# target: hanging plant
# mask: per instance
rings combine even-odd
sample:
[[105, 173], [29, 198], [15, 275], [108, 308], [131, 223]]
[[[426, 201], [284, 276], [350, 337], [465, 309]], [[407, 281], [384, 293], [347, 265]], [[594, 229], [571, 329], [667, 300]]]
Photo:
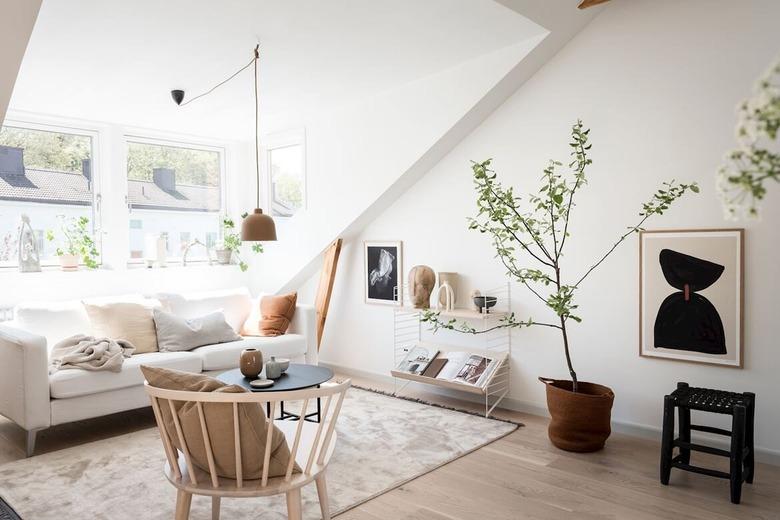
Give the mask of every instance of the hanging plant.
[[780, 130], [780, 60], [757, 82], [753, 96], [741, 103], [738, 108], [738, 120], [736, 130], [738, 147], [727, 154], [725, 163], [719, 170], [717, 184], [727, 217], [734, 219], [745, 216], [757, 219], [759, 212], [759, 202], [763, 200], [767, 192], [767, 186], [771, 181], [780, 182], [780, 141], [778, 137]]

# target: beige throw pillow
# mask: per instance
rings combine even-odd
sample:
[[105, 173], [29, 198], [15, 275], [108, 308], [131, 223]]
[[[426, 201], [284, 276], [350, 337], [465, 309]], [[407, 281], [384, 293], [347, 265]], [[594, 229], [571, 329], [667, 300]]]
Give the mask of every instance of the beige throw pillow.
[[149, 300], [143, 303], [131, 302], [83, 303], [91, 323], [93, 336], [114, 339], [122, 339], [131, 342], [136, 349], [134, 354], [157, 352], [158, 348], [156, 332], [153, 316], [153, 309], [161, 306], [158, 300]]
[[[246, 479], [262, 479], [263, 464], [265, 453], [267, 425], [266, 414], [259, 403], [243, 403], [238, 405], [241, 437], [242, 475]], [[220, 477], [236, 479], [232, 403], [204, 403], [202, 407], [213, 453], [216, 472]], [[196, 392], [217, 392], [240, 393], [247, 391], [238, 385], [228, 385], [208, 376], [142, 365], [141, 369], [150, 386], [167, 389]], [[175, 401], [174, 405], [193, 464], [208, 472], [208, 460], [196, 403]], [[283, 432], [272, 425], [271, 455], [269, 461], [269, 477], [285, 475], [290, 458], [290, 452]], [[177, 448], [181, 449], [170, 409], [166, 402], [160, 408], [167, 431], [171, 433], [172, 441]], [[295, 463], [293, 472], [301, 472], [299, 466]]]

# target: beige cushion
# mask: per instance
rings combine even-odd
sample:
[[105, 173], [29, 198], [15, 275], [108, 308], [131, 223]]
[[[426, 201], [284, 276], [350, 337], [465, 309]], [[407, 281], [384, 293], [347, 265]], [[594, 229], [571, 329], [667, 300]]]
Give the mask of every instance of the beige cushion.
[[[260, 479], [262, 475], [268, 425], [264, 411], [259, 403], [243, 403], [238, 405], [243, 478]], [[202, 407], [213, 453], [216, 472], [221, 477], [236, 479], [233, 420], [233, 405], [229, 403], [203, 403]], [[154, 387], [181, 391], [242, 393], [247, 391], [237, 385], [228, 385], [208, 376], [146, 366], [141, 366], [142, 370], [149, 384]], [[208, 460], [196, 403], [175, 401], [174, 405], [188, 450], [194, 464], [205, 471], [209, 471]], [[285, 475], [290, 454], [283, 432], [272, 425], [271, 453], [269, 461], [269, 477]], [[166, 429], [171, 435], [173, 443], [179, 449], [183, 448], [177, 435], [168, 403], [163, 401], [160, 407]], [[293, 471], [300, 472], [300, 468], [296, 464]]]
[[133, 387], [140, 387], [143, 383], [144, 377], [140, 369], [140, 365], [146, 365], [179, 370], [189, 372], [200, 373], [202, 368], [202, 361], [201, 357], [189, 352], [176, 352], [166, 353], [154, 352], [134, 355], [124, 361], [120, 372], [75, 370], [61, 370], [49, 376], [50, 396], [55, 399], [64, 399], [90, 395]]
[[154, 352], [158, 350], [156, 331], [153, 316], [153, 309], [160, 306], [160, 302], [156, 300], [149, 300], [143, 303], [129, 302], [111, 302], [96, 304], [84, 302], [84, 306], [90, 319], [93, 335], [97, 337], [105, 337], [113, 339], [123, 339], [132, 343], [136, 347], [135, 354]]

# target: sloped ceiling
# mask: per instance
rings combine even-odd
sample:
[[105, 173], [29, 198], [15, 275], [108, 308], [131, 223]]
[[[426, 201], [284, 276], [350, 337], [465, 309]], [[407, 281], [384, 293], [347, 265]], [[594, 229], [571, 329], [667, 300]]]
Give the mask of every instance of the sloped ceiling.
[[21, 63], [40, 7], [40, 0], [5, 0], [2, 5], [2, 16], [0, 16], [0, 124], [2, 123]]
[[275, 120], [349, 104], [526, 39], [543, 31], [537, 24], [491, 0], [327, 0], [223, 0], [216, 2], [209, 0], [44, 0], [11, 100], [12, 109], [239, 140], [250, 140], [253, 127], [251, 73], [219, 89], [208, 99], [180, 109], [171, 102], [169, 90], [182, 87], [192, 96], [205, 90], [251, 60], [253, 45], [261, 43], [261, 127], [273, 131]]

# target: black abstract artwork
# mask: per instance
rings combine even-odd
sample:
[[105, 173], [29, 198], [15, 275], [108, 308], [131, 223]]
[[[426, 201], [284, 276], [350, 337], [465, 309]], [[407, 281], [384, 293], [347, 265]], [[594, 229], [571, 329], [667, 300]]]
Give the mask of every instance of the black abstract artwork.
[[395, 290], [398, 285], [399, 276], [398, 261], [398, 248], [386, 246], [369, 246], [366, 248], [367, 276], [367, 295], [369, 299], [391, 302], [396, 301], [396, 297]]
[[713, 285], [721, 276], [725, 268], [721, 265], [669, 249], [662, 249], [659, 255], [659, 260], [664, 277], [670, 285], [678, 290], [665, 298], [658, 311], [654, 326], [654, 348], [675, 349], [715, 355], [727, 354], [723, 323], [715, 306], [705, 297], [697, 293]]

